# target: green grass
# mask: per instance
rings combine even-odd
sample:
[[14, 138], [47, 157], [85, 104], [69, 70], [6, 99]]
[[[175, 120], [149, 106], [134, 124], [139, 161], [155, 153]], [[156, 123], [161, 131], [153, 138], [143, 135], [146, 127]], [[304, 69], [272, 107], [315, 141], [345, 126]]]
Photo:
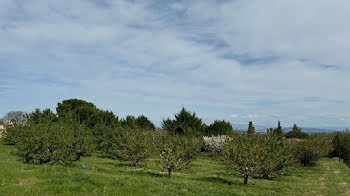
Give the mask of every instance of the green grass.
[[[220, 162], [212, 158], [207, 154], [203, 154], [192, 163], [191, 168], [177, 172], [169, 179], [157, 163], [156, 158], [150, 160], [136, 168], [127, 163], [122, 163], [118, 161], [102, 158], [97, 155], [85, 158], [69, 166], [51, 165], [34, 165], [24, 164], [17, 160], [17, 158], [9, 153], [15, 149], [11, 146], [4, 146], [0, 140], [0, 195], [350, 195], [350, 170], [342, 163], [338, 162], [338, 159], [329, 159], [325, 158], [319, 161], [317, 167], [298, 167], [288, 176], [282, 176], [272, 180], [254, 179], [249, 179], [248, 185], [242, 185], [243, 179], [227, 172]], [[88, 164], [89, 168], [85, 169], [80, 165]]]

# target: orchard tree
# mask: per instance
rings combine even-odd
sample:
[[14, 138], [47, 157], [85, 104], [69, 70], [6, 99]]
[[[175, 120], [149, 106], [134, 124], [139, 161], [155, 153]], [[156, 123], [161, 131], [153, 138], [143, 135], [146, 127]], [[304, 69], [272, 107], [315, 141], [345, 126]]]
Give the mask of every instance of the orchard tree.
[[223, 152], [224, 162], [227, 167], [230, 171], [238, 171], [244, 180], [244, 184], [248, 184], [248, 178], [256, 174], [258, 174], [264, 161], [266, 153], [267, 153], [266, 149], [262, 147], [263, 140], [261, 135], [254, 134], [250, 135], [245, 134], [240, 136], [229, 141], [225, 148]]
[[160, 163], [163, 168], [167, 170], [168, 174], [168, 177], [171, 177], [172, 172], [177, 171], [175, 170], [180, 170], [189, 165], [189, 164], [195, 157], [200, 151], [201, 142], [198, 138], [194, 138], [188, 137], [182, 135], [178, 135], [172, 136], [174, 135], [165, 134], [161, 139], [159, 148], [160, 152]]
[[124, 161], [132, 161], [134, 166], [138, 166], [139, 162], [145, 160], [150, 157], [153, 150], [152, 139], [152, 133], [147, 131], [142, 131], [137, 129], [123, 128], [120, 127], [109, 131], [112, 131], [110, 135], [106, 145], [103, 149], [104, 153], [109, 157], [113, 159], [118, 159]]
[[275, 134], [267, 133], [269, 134], [262, 135], [261, 142], [262, 148], [266, 149], [264, 156], [264, 160], [261, 164], [259, 169], [258, 174], [262, 175], [263, 178], [267, 179], [272, 175], [277, 175], [282, 174], [286, 172], [288, 167], [291, 165], [293, 156], [291, 147], [290, 146], [286, 141], [287, 140], [283, 137], [276, 136]]

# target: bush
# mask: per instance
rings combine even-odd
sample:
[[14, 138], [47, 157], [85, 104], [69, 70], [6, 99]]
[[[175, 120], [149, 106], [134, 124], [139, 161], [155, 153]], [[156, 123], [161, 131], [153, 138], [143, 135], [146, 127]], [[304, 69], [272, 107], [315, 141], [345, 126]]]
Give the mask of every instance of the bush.
[[216, 154], [220, 154], [225, 146], [229, 137], [225, 135], [220, 135], [216, 136], [207, 137], [209, 136], [203, 136], [203, 140], [204, 144], [203, 146], [203, 150], [207, 152], [212, 152]]
[[350, 165], [350, 133], [349, 131], [345, 131], [343, 132], [338, 132], [333, 139], [332, 142], [334, 146], [334, 154], [340, 158], [338, 159], [343, 159], [346, 164]]
[[52, 123], [29, 124], [22, 127], [20, 131], [20, 140], [16, 142], [17, 155], [20, 156], [25, 163], [39, 164], [52, 163], [70, 163], [73, 161], [79, 160], [81, 156], [88, 156], [92, 151], [93, 147], [91, 135], [88, 134], [81, 125], [76, 125], [74, 126], [67, 124], [56, 122]]
[[106, 156], [113, 159], [118, 159], [124, 161], [132, 161], [135, 167], [139, 162], [146, 159], [150, 157], [153, 149], [152, 140], [153, 139], [151, 133], [146, 131], [126, 129], [119, 127], [120, 128], [109, 130], [112, 132], [106, 137], [110, 137], [106, 142], [104, 147], [102, 149]]
[[176, 136], [166, 135], [161, 138], [160, 148], [160, 163], [163, 168], [167, 170], [169, 178], [171, 176], [172, 172], [176, 170], [180, 170], [189, 164], [195, 157], [199, 153], [200, 149], [200, 140], [197, 138], [190, 138], [183, 136], [178, 135]]
[[327, 156], [332, 149], [332, 146], [330, 142], [322, 141], [315, 138], [314, 139], [310, 139], [297, 141], [293, 141], [293, 152], [296, 159], [300, 161], [304, 166], [311, 166], [315, 165], [318, 160], [323, 156]]
[[229, 134], [232, 130], [232, 126], [230, 122], [222, 121], [218, 121], [216, 120], [210, 125], [209, 126], [206, 130], [206, 136], [212, 136], [225, 135]]

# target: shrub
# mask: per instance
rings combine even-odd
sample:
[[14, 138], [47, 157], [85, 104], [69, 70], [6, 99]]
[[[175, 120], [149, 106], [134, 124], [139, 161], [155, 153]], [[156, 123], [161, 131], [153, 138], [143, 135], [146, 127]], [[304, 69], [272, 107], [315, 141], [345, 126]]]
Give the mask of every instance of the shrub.
[[222, 153], [221, 152], [225, 146], [227, 141], [229, 138], [228, 136], [224, 135], [219, 135], [217, 136], [213, 136], [209, 137], [207, 136], [203, 136], [203, 140], [204, 144], [203, 146], [203, 150], [207, 152], [212, 152], [216, 154]]
[[299, 160], [304, 166], [311, 166], [315, 165], [318, 160], [323, 156], [327, 156], [331, 150], [332, 146], [330, 142], [322, 141], [315, 138], [314, 139], [310, 139], [297, 141], [293, 141], [293, 151], [295, 158]]
[[153, 149], [152, 140], [152, 136], [150, 132], [138, 130], [137, 129], [133, 130], [119, 127], [120, 128], [109, 130], [112, 132], [107, 136], [111, 138], [106, 141], [104, 148], [102, 148], [106, 156], [113, 159], [118, 159], [124, 161], [132, 161], [135, 167], [139, 162], [146, 159], [150, 157]]
[[183, 109], [177, 114], [175, 114], [175, 119], [173, 120], [169, 119], [163, 120], [162, 124], [162, 128], [168, 131], [170, 134], [175, 135], [179, 135], [198, 136], [204, 134], [204, 132], [207, 128], [200, 118], [197, 117], [195, 113], [192, 113], [188, 112], [185, 108], [181, 108]]
[[72, 125], [56, 122], [52, 123], [28, 124], [21, 128], [20, 135], [21, 140], [17, 141], [16, 145], [17, 151], [17, 155], [20, 156], [25, 163], [39, 164], [52, 163], [70, 163], [73, 161], [79, 160], [81, 156], [87, 156], [92, 152], [93, 146], [91, 137], [84, 129], [81, 125]]
[[340, 158], [338, 159], [343, 159], [346, 164], [350, 165], [350, 133], [349, 131], [345, 131], [343, 132], [338, 132], [334, 137], [332, 141], [332, 142], [334, 146], [335, 156], [337, 156]]
[[195, 157], [199, 153], [200, 149], [200, 144], [198, 138], [190, 138], [183, 136], [178, 135], [176, 136], [166, 135], [161, 138], [160, 148], [160, 163], [163, 168], [167, 170], [169, 178], [171, 176], [172, 172], [176, 170], [180, 170], [189, 164]]
[[232, 130], [232, 126], [230, 122], [222, 121], [215, 120], [211, 125], [210, 124], [206, 130], [206, 136], [210, 136], [215, 135], [213, 136], [221, 135], [225, 135], [229, 134]]
[[300, 129], [295, 123], [291, 132], [290, 130], [287, 134], [286, 132], [286, 136], [285, 134], [286, 138], [292, 138], [303, 139], [308, 138], [309, 135], [308, 134], [301, 131], [301, 127]]

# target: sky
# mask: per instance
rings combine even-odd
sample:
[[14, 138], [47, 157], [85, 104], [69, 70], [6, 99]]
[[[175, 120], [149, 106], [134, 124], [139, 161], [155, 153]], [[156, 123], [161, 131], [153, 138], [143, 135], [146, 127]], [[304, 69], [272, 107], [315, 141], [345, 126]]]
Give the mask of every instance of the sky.
[[249, 120], [256, 124], [271, 126], [277, 124], [278, 119], [285, 127], [296, 123], [300, 126], [316, 127], [337, 126], [349, 127], [350, 115], [350, 24], [350, 5], [348, 0], [231, 0], [92, 0], [0, 0], [0, 117], [13, 109], [29, 112], [37, 108], [43, 109], [48, 108], [55, 109], [57, 103], [69, 98], [77, 98], [92, 102], [99, 108], [112, 111], [121, 117], [144, 114], [158, 125], [163, 118], [171, 117], [183, 107], [194, 112], [206, 122], [210, 123], [216, 119], [229, 121], [233, 124], [247, 124]]

